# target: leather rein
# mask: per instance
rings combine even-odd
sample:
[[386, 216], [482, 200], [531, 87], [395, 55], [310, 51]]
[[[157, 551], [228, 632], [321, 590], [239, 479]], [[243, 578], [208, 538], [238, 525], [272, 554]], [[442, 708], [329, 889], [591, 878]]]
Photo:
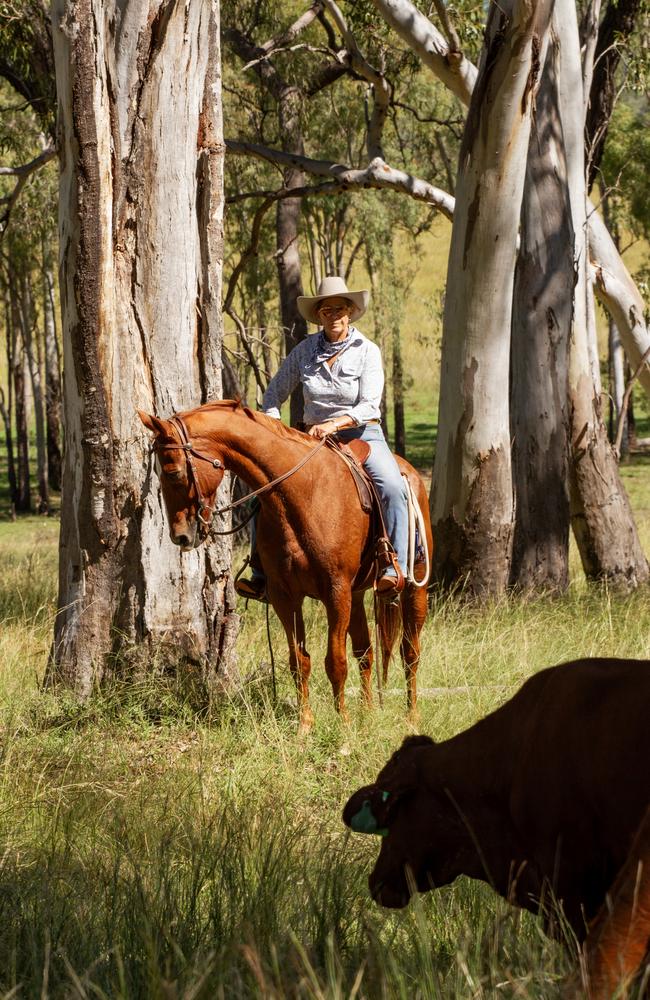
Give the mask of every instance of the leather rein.
[[[316, 446], [292, 468], [269, 482], [227, 505], [217, 509], [207, 501], [201, 490], [193, 458], [208, 462], [213, 468], [225, 471], [225, 464], [218, 458], [213, 458], [198, 451], [193, 445], [182, 417], [175, 415], [169, 418], [179, 435], [181, 444], [153, 445], [153, 451], [163, 451], [182, 450], [185, 454], [189, 480], [193, 484], [198, 502], [197, 515], [201, 537], [206, 538], [214, 515], [220, 516], [235, 509], [251, 499], [266, 493], [301, 469], [328, 441], [328, 436], [322, 438]], [[213, 531], [217, 535], [234, 534], [247, 524], [255, 514], [255, 509], [251, 514], [233, 528], [221, 531]]]

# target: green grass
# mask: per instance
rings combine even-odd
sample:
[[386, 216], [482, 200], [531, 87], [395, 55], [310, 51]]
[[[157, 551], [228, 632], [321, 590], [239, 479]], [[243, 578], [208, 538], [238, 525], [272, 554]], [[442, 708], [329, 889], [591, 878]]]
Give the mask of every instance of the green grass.
[[[365, 881], [378, 849], [374, 838], [350, 836], [339, 820], [348, 794], [373, 777], [409, 729], [404, 714], [404, 684], [398, 664], [392, 666], [383, 709], [362, 713], [354, 668], [347, 683], [351, 722], [343, 727], [334, 712], [324, 669], [324, 618], [317, 604], [308, 607], [308, 632], [314, 664], [312, 691], [317, 724], [311, 738], [297, 738], [294, 700], [279, 624], [272, 618], [272, 637], [278, 663], [278, 703], [272, 704], [264, 610], [251, 605], [244, 615], [238, 651], [242, 684], [207, 715], [195, 711], [162, 666], [135, 686], [115, 686], [84, 706], [39, 690], [50, 642], [55, 593], [56, 524], [53, 519], [30, 518], [0, 525], [0, 851], [0, 995], [27, 997], [172, 997], [375, 998], [556, 997], [575, 952], [545, 938], [535, 917], [511, 908], [481, 884], [465, 880], [425, 896], [399, 914], [381, 910], [369, 898]], [[569, 593], [560, 600], [500, 601], [482, 609], [463, 607], [451, 600], [438, 601], [425, 626], [420, 674], [421, 730], [441, 740], [468, 725], [508, 697], [527, 676], [550, 663], [589, 654], [650, 657], [650, 611], [645, 590], [626, 597], [587, 587], [576, 571]], [[646, 545], [650, 535], [650, 492], [646, 464], [637, 461], [624, 468]]]
[[[244, 614], [237, 652], [242, 683], [208, 713], [198, 710], [161, 662], [133, 685], [115, 685], [84, 705], [39, 690], [51, 642], [56, 593], [56, 519], [32, 517], [8, 521], [6, 494], [0, 494], [0, 996], [147, 998], [365, 998], [369, 1000], [517, 997], [553, 1000], [575, 959], [575, 948], [547, 940], [533, 915], [514, 910], [482, 884], [465, 880], [420, 898], [401, 914], [384, 911], [370, 901], [366, 881], [378, 849], [374, 838], [349, 836], [339, 816], [349, 793], [373, 777], [407, 732], [403, 678], [398, 663], [391, 668], [383, 709], [362, 713], [354, 664], [347, 685], [351, 722], [344, 727], [334, 712], [324, 671], [325, 621], [318, 605], [307, 607], [315, 731], [300, 741], [282, 631], [272, 616], [271, 630], [277, 663], [278, 701], [273, 703], [264, 611], [252, 604]], [[584, 655], [650, 656], [650, 611], [646, 590], [625, 597], [585, 585], [573, 549], [571, 589], [562, 599], [521, 602], [508, 598], [479, 609], [440, 599], [424, 625], [419, 729], [443, 740], [505, 701], [530, 674], [552, 663]], [[407, 388], [407, 455], [420, 470], [430, 471], [434, 445], [438, 387], [436, 365], [422, 365], [422, 357], [435, 357], [449, 228], [443, 223], [425, 237], [426, 246], [403, 308], [405, 371], [415, 373]], [[635, 510], [646, 552], [650, 550], [650, 456], [637, 456], [620, 467]], [[650, 434], [645, 413], [638, 433]]]

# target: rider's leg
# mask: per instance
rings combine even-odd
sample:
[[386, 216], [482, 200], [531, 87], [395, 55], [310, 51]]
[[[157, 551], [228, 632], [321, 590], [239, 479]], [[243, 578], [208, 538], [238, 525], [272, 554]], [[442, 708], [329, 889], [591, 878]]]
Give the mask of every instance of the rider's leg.
[[[380, 425], [367, 424], [361, 437], [371, 445], [370, 453], [364, 464], [376, 486], [382, 502], [384, 517], [389, 538], [394, 548], [402, 573], [406, 576], [408, 541], [408, 513], [406, 489], [398, 465], [385, 440]], [[395, 572], [391, 567], [386, 575], [394, 576]]]
[[253, 502], [256, 506], [256, 510], [251, 522], [250, 535], [250, 564], [252, 572], [252, 579], [265, 581], [265, 575], [263, 571], [257, 550], [257, 528], [260, 506], [259, 502], [256, 497]]
[[249, 578], [241, 577], [235, 582], [235, 590], [239, 595], [248, 599], [265, 599], [266, 587], [266, 580], [257, 551], [257, 522], [259, 514], [259, 501], [255, 498], [253, 502], [256, 506], [256, 512], [250, 523], [250, 549], [249, 562], [251, 573]]

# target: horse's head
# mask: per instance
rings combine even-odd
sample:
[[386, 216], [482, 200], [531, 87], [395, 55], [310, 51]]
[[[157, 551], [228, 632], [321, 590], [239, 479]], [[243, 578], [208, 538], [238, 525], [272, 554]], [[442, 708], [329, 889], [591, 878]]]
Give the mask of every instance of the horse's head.
[[213, 444], [200, 439], [196, 442], [192, 439], [188, 416], [182, 417], [176, 415], [167, 421], [138, 410], [142, 423], [154, 436], [152, 449], [156, 455], [157, 469], [170, 526], [170, 538], [185, 551], [195, 548], [206, 538], [213, 513], [216, 493], [224, 474], [224, 463], [215, 452]]

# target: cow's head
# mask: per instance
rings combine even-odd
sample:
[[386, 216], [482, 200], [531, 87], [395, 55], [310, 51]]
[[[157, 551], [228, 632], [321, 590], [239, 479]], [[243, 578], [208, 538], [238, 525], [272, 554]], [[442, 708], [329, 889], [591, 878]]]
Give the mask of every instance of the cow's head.
[[192, 442], [182, 441], [178, 427], [171, 421], [138, 411], [142, 423], [154, 436], [153, 445], [163, 497], [168, 517], [171, 540], [184, 551], [189, 551], [199, 545], [206, 537], [212, 515], [216, 493], [224, 474], [223, 462], [215, 455], [206, 456], [190, 447]]
[[386, 907], [401, 908], [407, 904], [414, 890], [423, 892], [448, 883], [471, 867], [476, 867], [476, 849], [460, 812], [436, 767], [439, 747], [428, 736], [408, 737], [380, 773], [375, 783], [360, 789], [348, 800], [343, 813], [343, 821], [355, 832], [379, 835], [382, 839], [380, 853], [369, 879], [370, 892], [375, 900]]

